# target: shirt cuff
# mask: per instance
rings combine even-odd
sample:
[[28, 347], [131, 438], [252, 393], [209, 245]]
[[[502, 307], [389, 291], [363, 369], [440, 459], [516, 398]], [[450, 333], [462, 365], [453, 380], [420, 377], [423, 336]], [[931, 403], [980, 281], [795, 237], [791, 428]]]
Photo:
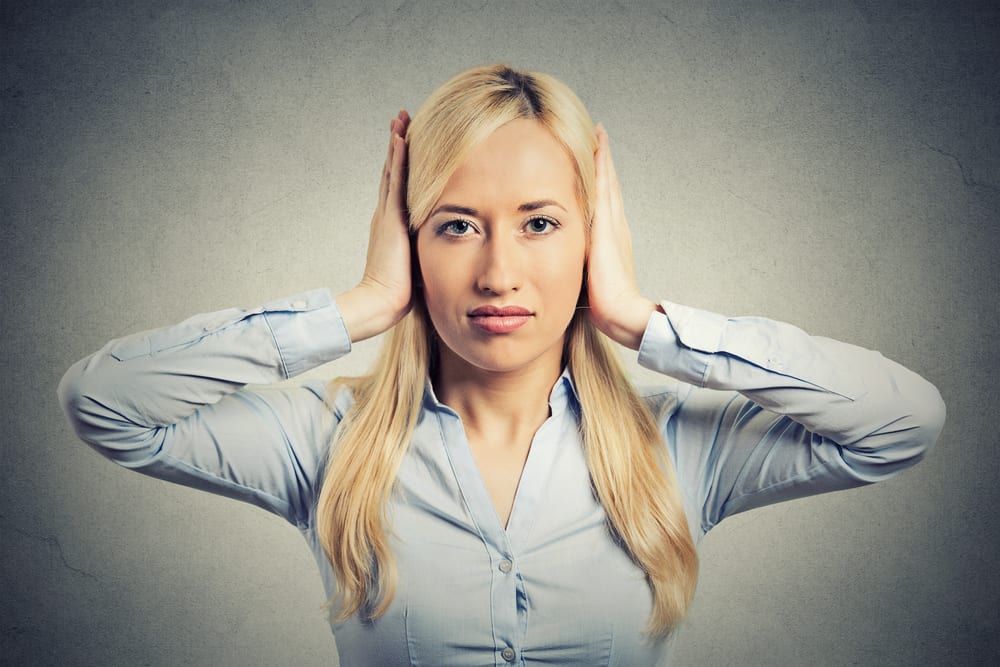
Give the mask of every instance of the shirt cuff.
[[664, 312], [654, 311], [651, 315], [640, 344], [638, 361], [641, 366], [699, 386], [704, 386], [714, 353], [718, 351], [727, 320], [724, 316], [667, 301], [661, 301], [660, 305]]
[[351, 351], [351, 340], [343, 318], [328, 288], [320, 288], [277, 300], [263, 306], [264, 316], [270, 328], [281, 359], [283, 375], [287, 378], [292, 378], [315, 367], [345, 355]]

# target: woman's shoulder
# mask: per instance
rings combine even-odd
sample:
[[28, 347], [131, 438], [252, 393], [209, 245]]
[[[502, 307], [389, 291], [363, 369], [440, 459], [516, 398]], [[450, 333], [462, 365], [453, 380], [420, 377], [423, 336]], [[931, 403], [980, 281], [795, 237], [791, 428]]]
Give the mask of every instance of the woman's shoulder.
[[330, 378], [316, 377], [301, 380], [293, 383], [297, 390], [296, 395], [313, 404], [309, 406], [302, 406], [306, 409], [319, 409], [325, 418], [332, 418], [333, 425], [339, 424], [354, 404], [354, 396], [349, 385], [340, 378]]
[[354, 403], [350, 388], [333, 378], [313, 377], [287, 381], [276, 384], [262, 385], [249, 384], [237, 395], [244, 395], [244, 400], [261, 402], [285, 425], [286, 429], [300, 431], [297, 435], [308, 439], [327, 440]]
[[354, 395], [349, 385], [340, 378], [329, 378], [324, 380], [318, 379], [309, 387], [320, 395], [338, 423], [354, 404]]
[[636, 384], [636, 392], [659, 421], [673, 413], [684, 401], [692, 389], [691, 385], [677, 380], [652, 384]]

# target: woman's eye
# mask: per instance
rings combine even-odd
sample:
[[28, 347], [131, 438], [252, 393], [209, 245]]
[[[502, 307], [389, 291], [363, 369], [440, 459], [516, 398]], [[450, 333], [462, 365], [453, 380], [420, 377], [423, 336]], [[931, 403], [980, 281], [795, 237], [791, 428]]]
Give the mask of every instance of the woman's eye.
[[446, 223], [439, 228], [439, 233], [457, 236], [466, 235], [471, 229], [471, 223], [464, 220], [455, 220]]
[[550, 232], [559, 225], [553, 221], [546, 218], [532, 218], [527, 224], [527, 229], [530, 233], [537, 234], [545, 234]]

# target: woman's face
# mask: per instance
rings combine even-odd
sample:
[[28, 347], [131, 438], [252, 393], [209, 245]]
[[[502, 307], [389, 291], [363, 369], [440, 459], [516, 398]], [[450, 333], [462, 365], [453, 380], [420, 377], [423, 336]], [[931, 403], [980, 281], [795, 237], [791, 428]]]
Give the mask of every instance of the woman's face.
[[519, 118], [502, 126], [475, 148], [449, 179], [431, 214], [417, 233], [417, 248], [427, 309], [440, 339], [442, 356], [452, 354], [477, 369], [500, 372], [522, 369], [536, 362], [560, 364], [565, 332], [574, 313], [580, 293], [586, 253], [585, 221], [577, 200], [575, 172], [570, 157], [553, 136], [537, 121]]

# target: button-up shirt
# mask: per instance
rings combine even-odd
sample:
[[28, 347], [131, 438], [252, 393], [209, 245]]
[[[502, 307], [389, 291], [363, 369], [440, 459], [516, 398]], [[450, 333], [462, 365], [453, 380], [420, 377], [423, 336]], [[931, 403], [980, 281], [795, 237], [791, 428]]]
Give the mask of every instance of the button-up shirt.
[[[568, 370], [557, 380], [549, 397], [550, 415], [533, 436], [506, 528], [498, 517], [476, 465], [459, 414], [437, 399], [430, 381], [387, 513], [399, 584], [388, 613], [370, 622], [354, 617], [332, 625], [342, 665], [650, 665], [667, 663], [674, 635], [654, 640], [643, 634], [653, 603], [645, 576], [609, 532], [605, 512], [592, 491], [579, 433], [581, 406]], [[727, 516], [762, 505], [888, 479], [925, 457], [944, 423], [944, 406], [934, 385], [876, 352], [805, 333], [792, 325], [755, 317], [730, 318], [665, 301], [648, 321], [639, 352], [639, 364], [667, 375], [663, 386], [641, 392], [655, 417], [680, 486], [689, 529], [696, 542]], [[70, 367], [59, 386], [59, 397], [78, 436], [112, 461], [145, 474], [256, 504], [296, 525], [314, 553], [329, 597], [335, 594], [335, 577], [317, 538], [316, 503], [335, 431], [352, 401], [347, 389], [332, 395], [324, 379], [276, 384], [350, 352], [350, 335], [328, 289], [317, 289], [250, 309], [238, 308], [198, 315], [177, 325], [118, 338]]]

